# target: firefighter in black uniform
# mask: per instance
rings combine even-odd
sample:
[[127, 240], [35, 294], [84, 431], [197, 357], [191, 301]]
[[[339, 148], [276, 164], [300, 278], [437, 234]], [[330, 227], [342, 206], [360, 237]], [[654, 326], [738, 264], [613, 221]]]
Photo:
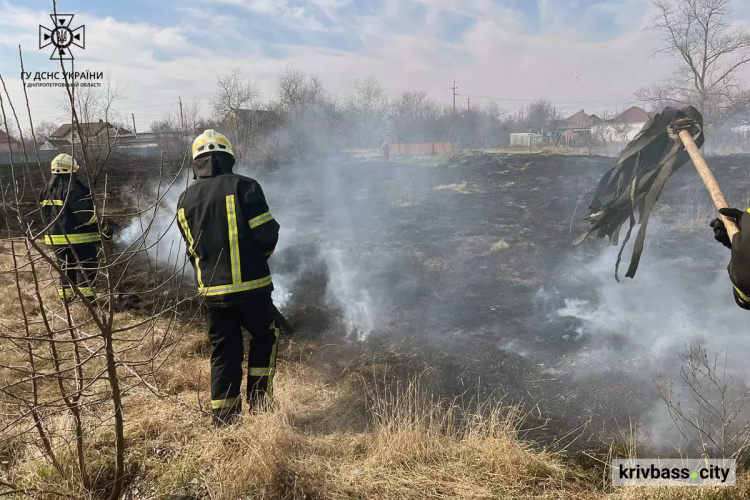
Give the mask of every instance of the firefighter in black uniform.
[[737, 305], [744, 309], [750, 310], [750, 216], [750, 208], [746, 212], [736, 209], [729, 208], [720, 210], [721, 214], [735, 221], [739, 229], [738, 233], [730, 240], [723, 221], [719, 217], [713, 220], [710, 225], [714, 230], [715, 239], [731, 250], [731, 257], [728, 272], [734, 288], [734, 297]]
[[267, 261], [274, 251], [278, 238], [279, 226], [271, 214], [260, 185], [253, 179], [232, 173], [234, 158], [231, 144], [225, 136], [213, 130], [207, 130], [195, 139], [192, 147], [194, 182], [179, 198], [177, 218], [181, 233], [186, 242], [189, 258], [194, 268], [199, 292], [208, 308], [208, 335], [212, 346], [211, 363], [211, 394], [214, 423], [220, 425], [231, 423], [241, 411], [240, 387], [242, 379], [243, 345], [241, 327], [249, 331], [251, 338], [248, 365], [246, 395], [250, 411], [263, 411], [270, 399], [275, 368], [276, 346], [279, 334], [275, 310], [271, 297], [273, 286]]
[[93, 287], [98, 267], [98, 245], [102, 239], [112, 239], [112, 234], [104, 221], [101, 226], [102, 233], [100, 235], [98, 222], [89, 188], [77, 177], [78, 166], [75, 160], [68, 154], [60, 154], [51, 161], [52, 176], [49, 183], [42, 191], [39, 196], [43, 222], [46, 228], [45, 243], [53, 247], [60, 267], [65, 273], [68, 279], [61, 276], [58, 292], [59, 296], [68, 303], [76, 298], [71, 282], [75, 284], [85, 299], [95, 299]]

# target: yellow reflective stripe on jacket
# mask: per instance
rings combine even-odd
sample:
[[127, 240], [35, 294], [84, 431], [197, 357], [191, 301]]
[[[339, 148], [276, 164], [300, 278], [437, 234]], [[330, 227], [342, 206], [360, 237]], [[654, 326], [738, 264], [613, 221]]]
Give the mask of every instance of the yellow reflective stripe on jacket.
[[271, 255], [275, 252], [273, 251], [269, 251], [267, 252], [263, 252], [263, 255], [267, 257], [273, 256]]
[[60, 235], [45, 235], [44, 240], [47, 245], [57, 246], [73, 244], [79, 244], [100, 242], [100, 236], [98, 232], [96, 233], [68, 234]]
[[268, 212], [260, 215], [254, 218], [249, 221], [249, 228], [253, 229], [261, 225], [274, 219], [272, 215]]
[[240, 255], [237, 221], [235, 206], [235, 195], [228, 195], [226, 198], [226, 203], [228, 230], [230, 253], [230, 260], [232, 279], [232, 284], [240, 284], [242, 280], [241, 278]]
[[199, 286], [199, 292], [207, 296], [215, 296], [263, 288], [272, 284], [271, 275], [267, 276], [267, 277], [247, 282], [227, 285], [211, 286], [207, 287]]
[[188, 252], [194, 257], [195, 263], [196, 277], [199, 288], [204, 286], [203, 285], [200, 267], [200, 259], [194, 248], [194, 241], [190, 229], [186, 220], [184, 207], [178, 211], [178, 220], [188, 241]]
[[[63, 288], [58, 288], [58, 294], [60, 298], [65, 298], [74, 297], [75, 293], [73, 289], [69, 287]], [[82, 286], [78, 288], [83, 297], [94, 297], [95, 295], [93, 291], [90, 287], [84, 287]]]
[[740, 299], [745, 303], [750, 303], [750, 297], [749, 297], [745, 294], [744, 294], [735, 284], [734, 289]]
[[216, 409], [229, 408], [233, 407], [240, 403], [241, 401], [239, 397], [233, 397], [235, 398], [220, 399], [211, 401], [212, 409]]
[[41, 206], [63, 206], [65, 201], [61, 200], [53, 200], [47, 199], [49, 200], [42, 200], [40, 203]]
[[268, 367], [264, 368], [250, 368], [249, 373], [250, 376], [271, 376], [274, 372], [274, 368]]
[[98, 218], [95, 212], [87, 222], [83, 224], [83, 226], [90, 225], [98, 222]]

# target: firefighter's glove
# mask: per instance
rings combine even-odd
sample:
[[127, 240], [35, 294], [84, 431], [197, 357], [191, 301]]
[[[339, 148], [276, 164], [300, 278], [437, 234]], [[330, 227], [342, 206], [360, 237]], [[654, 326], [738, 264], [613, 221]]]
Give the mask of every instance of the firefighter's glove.
[[733, 248], [730, 240], [724, 223], [721, 218], [716, 218], [711, 221], [710, 226], [713, 230], [715, 239], [720, 243], [729, 249]]
[[[729, 208], [719, 210], [722, 215], [736, 221], [739, 231], [733, 238], [730, 245], [731, 251], [731, 258], [729, 266], [729, 271], [730, 277], [735, 285], [743, 289], [750, 288], [750, 218], [746, 215], [747, 213], [737, 209]], [[748, 229], [744, 231], [744, 225], [749, 225]], [[726, 235], [726, 229], [724, 231]]]

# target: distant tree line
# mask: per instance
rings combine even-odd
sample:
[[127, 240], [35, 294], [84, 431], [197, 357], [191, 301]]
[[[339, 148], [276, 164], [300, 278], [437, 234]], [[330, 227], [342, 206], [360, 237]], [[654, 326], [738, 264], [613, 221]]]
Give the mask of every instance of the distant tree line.
[[356, 80], [351, 90], [340, 97], [329, 92], [317, 75], [289, 67], [278, 78], [274, 97], [262, 100], [254, 82], [243, 75], [239, 69], [234, 68], [218, 76], [216, 90], [210, 101], [213, 119], [207, 120], [200, 117], [200, 102], [186, 102], [181, 116], [174, 113], [152, 124], [152, 129], [173, 141], [178, 152], [186, 148], [185, 139], [174, 132], [180, 130], [192, 133], [212, 126], [227, 134], [235, 145], [241, 160], [263, 163], [273, 163], [333, 150], [378, 148], [383, 142], [452, 142], [462, 148], [490, 148], [508, 146], [510, 134], [516, 132], [550, 133], [561, 119], [560, 111], [545, 99], [534, 102], [514, 113], [509, 113], [492, 102], [456, 110], [432, 99], [424, 91], [406, 90], [389, 97], [380, 83], [373, 77]]

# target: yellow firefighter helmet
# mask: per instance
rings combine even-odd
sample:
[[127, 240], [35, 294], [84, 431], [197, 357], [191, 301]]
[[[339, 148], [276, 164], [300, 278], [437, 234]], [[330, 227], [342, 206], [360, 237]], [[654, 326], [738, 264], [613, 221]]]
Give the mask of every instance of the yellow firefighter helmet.
[[233, 152], [231, 144], [227, 137], [220, 133], [212, 129], [206, 130], [195, 139], [192, 146], [192, 156], [194, 160], [199, 156], [204, 154], [218, 152], [226, 152], [233, 156]]
[[53, 174], [66, 174], [79, 171], [78, 164], [72, 156], [68, 154], [59, 154], [52, 160], [51, 165], [51, 170]]

